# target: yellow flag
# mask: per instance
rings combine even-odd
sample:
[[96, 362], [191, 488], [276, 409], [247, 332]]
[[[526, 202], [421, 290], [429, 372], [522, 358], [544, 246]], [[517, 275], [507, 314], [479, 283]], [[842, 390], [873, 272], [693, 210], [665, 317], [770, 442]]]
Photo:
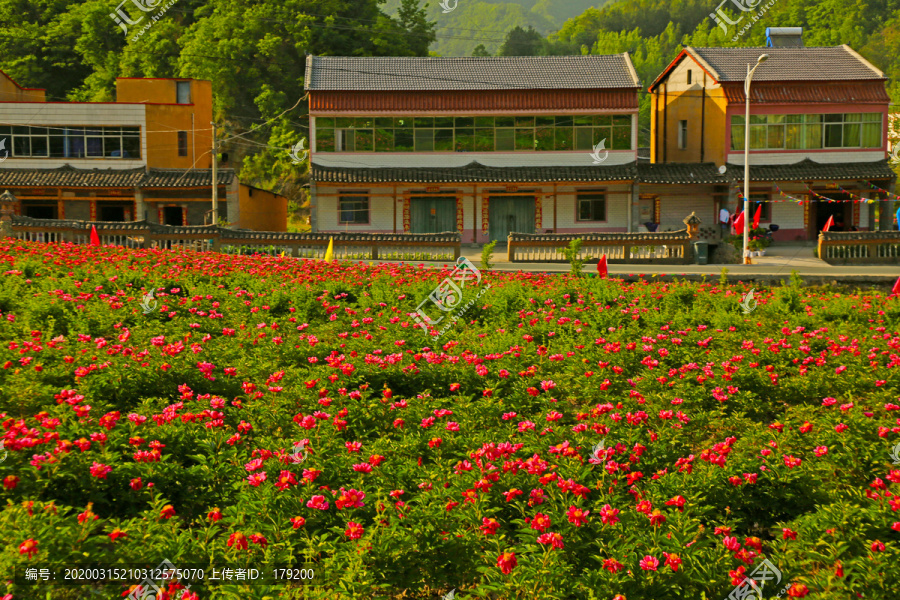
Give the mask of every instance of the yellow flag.
[[285, 254], [285, 251], [282, 251], [280, 255], [280, 258], [284, 258]]
[[324, 261], [329, 263], [333, 261], [333, 238], [329, 238], [329, 243], [324, 256]]

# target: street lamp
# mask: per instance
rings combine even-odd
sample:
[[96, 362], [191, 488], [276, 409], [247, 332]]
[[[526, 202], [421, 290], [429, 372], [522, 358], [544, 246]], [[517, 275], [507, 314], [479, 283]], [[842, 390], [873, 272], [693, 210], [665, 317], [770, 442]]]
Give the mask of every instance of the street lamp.
[[750, 87], [752, 76], [758, 66], [768, 59], [768, 54], [763, 54], [757, 59], [757, 63], [751, 68], [749, 63], [747, 66], [748, 71], [744, 86], [746, 107], [745, 112], [745, 157], [744, 190], [743, 229], [743, 255], [744, 259], [743, 264], [751, 264], [749, 253], [749, 198], [750, 192], [749, 157], [750, 135]]

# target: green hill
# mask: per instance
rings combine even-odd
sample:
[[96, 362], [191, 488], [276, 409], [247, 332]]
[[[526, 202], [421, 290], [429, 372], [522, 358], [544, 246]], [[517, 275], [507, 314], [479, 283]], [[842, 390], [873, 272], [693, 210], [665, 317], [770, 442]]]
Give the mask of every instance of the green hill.
[[[489, 53], [495, 54], [504, 41], [507, 32], [517, 26], [526, 27], [530, 25], [545, 35], [557, 30], [569, 19], [579, 15], [589, 8], [602, 6], [610, 0], [509, 0], [505, 1], [475, 0], [446, 0], [451, 8], [457, 1], [456, 8], [445, 14], [438, 0], [428, 0], [427, 16], [429, 20], [435, 22], [437, 41], [430, 47], [434, 53], [444, 56], [469, 56], [477, 45], [483, 44]], [[383, 9], [387, 14], [395, 16], [400, 5], [400, 0], [387, 0]]]

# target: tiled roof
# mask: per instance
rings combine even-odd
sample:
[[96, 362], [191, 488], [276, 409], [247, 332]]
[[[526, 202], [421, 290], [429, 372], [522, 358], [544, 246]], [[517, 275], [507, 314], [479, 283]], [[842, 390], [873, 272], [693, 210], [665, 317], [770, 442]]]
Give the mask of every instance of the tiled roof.
[[671, 184], [712, 184], [716, 183], [727, 184], [728, 180], [719, 171], [715, 164], [711, 163], [662, 163], [654, 164], [638, 163], [638, 175], [640, 183]]
[[[211, 186], [211, 170], [159, 169], [151, 169], [149, 174], [142, 168], [122, 170], [112, 169], [78, 169], [68, 165], [54, 169], [26, 169], [6, 168], [0, 169], [0, 187], [73, 187], [96, 188], [130, 188], [138, 186], [148, 188], [172, 188], [207, 187]], [[235, 176], [233, 169], [219, 169], [217, 176], [219, 185], [230, 185]]]
[[[212, 180], [212, 169], [165, 169], [151, 168], [141, 184], [142, 187], [151, 188], [206, 187], [210, 187]], [[234, 178], [234, 169], [218, 169], [217, 178], [219, 185], [230, 185]]]
[[305, 89], [313, 91], [386, 91], [536, 89], [592, 89], [641, 87], [628, 53], [610, 55], [517, 57], [332, 57], [308, 56], [305, 77]]
[[405, 168], [360, 168], [312, 166], [311, 179], [317, 182], [340, 183], [375, 183], [396, 182], [419, 183], [461, 183], [465, 182], [492, 183], [575, 181], [583, 182], [594, 181], [633, 181], [637, 172], [636, 163], [612, 166], [540, 167], [487, 167], [475, 161], [463, 167]]
[[5, 168], [0, 169], [0, 186], [57, 187], [133, 187], [139, 185], [145, 175], [144, 169], [140, 168], [124, 170], [102, 169], [77, 169], [68, 165], [54, 169], [27, 169]]
[[754, 65], [761, 54], [768, 54], [769, 58], [756, 69], [753, 78], [753, 82], [770, 81], [875, 80], [884, 79], [884, 74], [869, 63], [847, 45], [830, 47], [721, 48], [698, 48], [688, 47], [684, 50], [710, 67], [712, 75], [720, 82], [743, 82], [746, 78], [748, 64]]
[[[816, 163], [808, 158], [797, 163], [785, 165], [751, 165], [750, 172], [750, 181], [792, 181], [825, 180], [893, 179], [897, 176], [890, 167], [887, 160], [868, 162]], [[728, 164], [725, 176], [733, 182], [743, 181], [744, 170], [742, 165]]]

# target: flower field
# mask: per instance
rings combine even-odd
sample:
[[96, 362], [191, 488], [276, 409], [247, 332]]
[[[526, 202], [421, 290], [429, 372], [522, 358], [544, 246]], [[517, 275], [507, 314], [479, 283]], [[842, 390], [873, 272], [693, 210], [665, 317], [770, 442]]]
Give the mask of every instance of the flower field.
[[[492, 286], [439, 341], [433, 341], [409, 316], [451, 270], [413, 265], [330, 264], [292, 259], [0, 242], [0, 437], [0, 495], [0, 599], [127, 598], [142, 581], [115, 577], [78, 586], [22, 581], [21, 573], [33, 566], [172, 564], [241, 569], [291, 565], [307, 568], [303, 581], [169, 583], [156, 600], [303, 598], [456, 598], [627, 599], [824, 598], [900, 598], [900, 456], [891, 458], [900, 435], [900, 300], [881, 293], [804, 288], [798, 280], [755, 292], [759, 308], [746, 315], [739, 305], [748, 287], [657, 280], [626, 281], [485, 272], [480, 284]], [[779, 571], [760, 590], [747, 578], [765, 559]], [[470, 281], [463, 302], [479, 293]]]

